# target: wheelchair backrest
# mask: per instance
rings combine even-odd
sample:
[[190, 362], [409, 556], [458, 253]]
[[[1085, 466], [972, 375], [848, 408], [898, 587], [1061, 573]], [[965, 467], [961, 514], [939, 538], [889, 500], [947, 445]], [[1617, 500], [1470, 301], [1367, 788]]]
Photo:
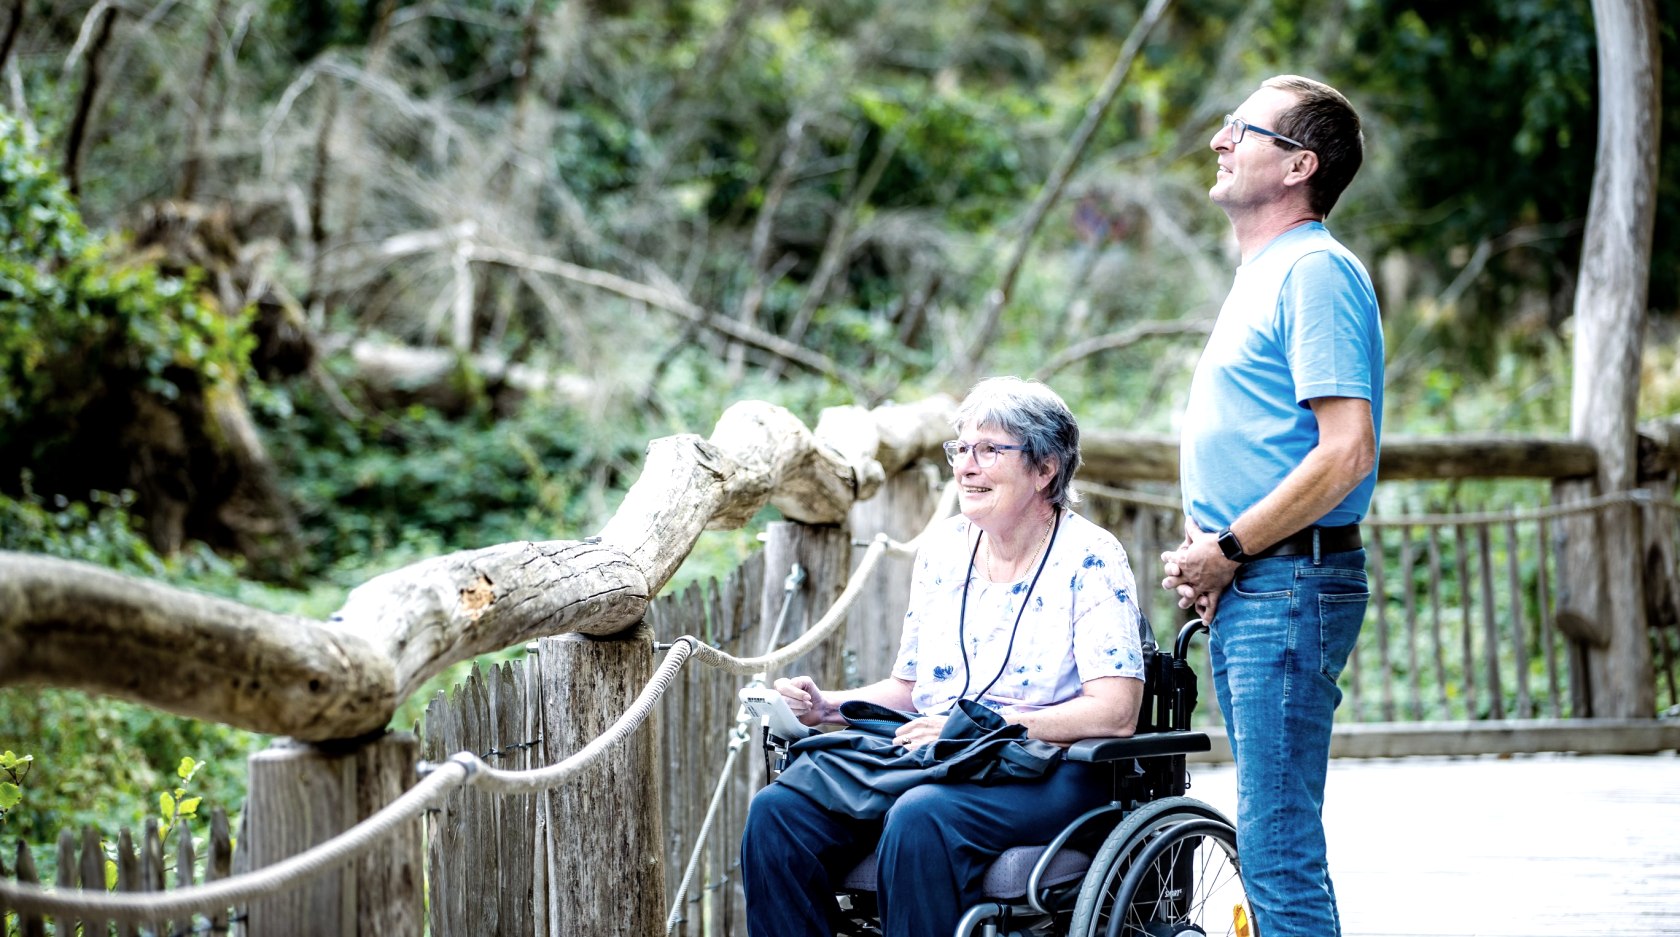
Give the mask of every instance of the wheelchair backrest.
[[1146, 646], [1144, 653], [1145, 686], [1136, 733], [1189, 730], [1197, 700], [1197, 677], [1188, 662], [1175, 656], [1171, 650]]

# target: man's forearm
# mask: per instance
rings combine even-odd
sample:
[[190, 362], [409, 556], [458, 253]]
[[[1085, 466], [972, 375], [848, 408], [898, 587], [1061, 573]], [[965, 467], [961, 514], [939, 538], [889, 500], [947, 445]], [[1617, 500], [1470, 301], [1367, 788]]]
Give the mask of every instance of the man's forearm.
[[1376, 443], [1368, 402], [1352, 398], [1330, 398], [1314, 401], [1314, 413], [1320, 417], [1320, 441], [1273, 491], [1231, 523], [1231, 528], [1246, 553], [1256, 553], [1313, 524], [1335, 509], [1375, 469]]
[[1334, 459], [1315, 449], [1268, 495], [1233, 522], [1231, 528], [1247, 553], [1257, 553], [1310, 526], [1333, 510], [1364, 479], [1364, 473], [1354, 477], [1347, 469], [1336, 466]]

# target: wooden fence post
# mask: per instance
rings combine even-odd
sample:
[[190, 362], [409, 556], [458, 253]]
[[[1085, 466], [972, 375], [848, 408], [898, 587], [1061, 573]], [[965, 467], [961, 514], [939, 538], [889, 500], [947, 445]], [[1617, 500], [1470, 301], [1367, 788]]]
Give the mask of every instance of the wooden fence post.
[[[872, 683], [890, 675], [901, 636], [903, 617], [908, 606], [913, 557], [888, 556], [883, 558], [871, 585], [853, 605], [848, 618], [845, 645], [855, 661], [854, 680], [860, 684]], [[883, 532], [896, 541], [907, 541], [921, 532], [938, 503], [945, 475], [932, 462], [924, 462], [915, 469], [891, 474], [873, 498], [853, 504], [848, 518], [852, 536], [862, 543]]]
[[[665, 847], [661, 819], [662, 764], [658, 760], [655, 713], [628, 739], [567, 783], [550, 792], [548, 856], [551, 927], [562, 933], [610, 937], [654, 937], [665, 933], [663, 853]], [[624, 713], [654, 673], [653, 631], [644, 623], [609, 639], [570, 634], [540, 640], [543, 705], [543, 739], [547, 764], [558, 763], [606, 731]], [[706, 783], [685, 777], [683, 783]]]
[[[411, 733], [392, 733], [342, 753], [283, 739], [250, 756], [245, 838], [238, 844], [253, 871], [299, 853], [342, 832], [383, 807], [415, 783], [419, 744]], [[417, 817], [358, 860], [284, 892], [252, 902], [246, 929], [248, 937], [308, 933], [325, 937], [373, 937], [377, 935], [420, 935], [424, 928], [424, 912], [421, 820]]]
[[[1587, 662], [1589, 653], [1608, 647], [1610, 638], [1607, 602], [1604, 584], [1606, 558], [1602, 546], [1599, 512], [1586, 511], [1561, 516], [1554, 526], [1557, 541], [1556, 624], [1570, 640], [1568, 658], [1571, 716], [1581, 718], [1605, 714], [1596, 711], [1594, 699], [1600, 695], [1590, 684]], [[1596, 484], [1591, 478], [1558, 480], [1553, 483], [1554, 503], [1565, 504], [1587, 500], [1596, 494]]]
[[[760, 635], [768, 636], [779, 619], [784, 602], [794, 602], [777, 642], [778, 647], [805, 633], [828, 612], [846, 586], [851, 568], [851, 533], [839, 526], [776, 522], [768, 525], [764, 549], [763, 589], [760, 610]], [[840, 689], [847, 685], [844, 650], [847, 626], [843, 622], [835, 636], [790, 664], [785, 671], [770, 677], [810, 674], [822, 688]], [[805, 570], [806, 579], [800, 589], [790, 598], [785, 587], [787, 575], [796, 562]], [[751, 652], [760, 653], [762, 645]]]

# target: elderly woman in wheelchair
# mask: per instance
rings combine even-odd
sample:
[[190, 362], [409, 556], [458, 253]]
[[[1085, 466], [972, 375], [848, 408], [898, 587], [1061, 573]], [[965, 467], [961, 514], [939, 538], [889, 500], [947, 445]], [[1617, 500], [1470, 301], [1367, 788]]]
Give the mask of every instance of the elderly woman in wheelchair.
[[[916, 558], [910, 603], [891, 677], [851, 691], [827, 691], [805, 676], [775, 681], [782, 700], [803, 726], [843, 725], [846, 731], [816, 734], [792, 744], [789, 767], [751, 805], [741, 851], [749, 933], [755, 937], [883, 933], [891, 937], [927, 937], [972, 931], [1026, 933], [1206, 933], [1181, 906], [1199, 899], [1183, 870], [1186, 849], [1230, 828], [1213, 810], [1183, 797], [1183, 755], [1207, 740], [1131, 738], [1143, 712], [1146, 729], [1182, 729], [1189, 711], [1174, 716], [1173, 661], [1153, 651], [1125, 551], [1113, 535], [1073, 512], [1071, 479], [1079, 463], [1079, 428], [1064, 402], [1044, 384], [996, 377], [978, 384], [957, 410], [957, 439], [944, 444], [960, 490], [960, 514], [930, 532]], [[1169, 830], [1200, 818], [1222, 827], [1149, 858], [1162, 873], [1131, 883], [1133, 895], [1122, 895], [1134, 866]], [[1095, 877], [1106, 835], [1146, 812], [1155, 818], [1112, 847]], [[1156, 906], [1135, 915], [1131, 932], [1115, 897]], [[1234, 845], [1226, 852], [1227, 884], [1236, 879]], [[1163, 796], [1171, 809], [1136, 809]], [[1145, 709], [1146, 676], [1156, 692]]]

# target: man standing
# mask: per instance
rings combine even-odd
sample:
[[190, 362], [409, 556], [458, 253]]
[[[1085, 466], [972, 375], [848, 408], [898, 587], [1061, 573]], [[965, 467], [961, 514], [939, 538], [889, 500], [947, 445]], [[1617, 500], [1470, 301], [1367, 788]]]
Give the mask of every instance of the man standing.
[[1181, 479], [1188, 534], [1179, 549], [1163, 553], [1166, 587], [1209, 622], [1212, 673], [1238, 773], [1238, 838], [1245, 883], [1261, 933], [1268, 937], [1322, 937], [1341, 934], [1321, 820], [1333, 712], [1342, 698], [1336, 683], [1360, 630], [1369, 596], [1358, 524], [1370, 507], [1381, 428], [1384, 348], [1374, 290], [1363, 264], [1325, 229], [1324, 219], [1362, 163], [1360, 118], [1339, 91], [1309, 78], [1282, 76], [1269, 79], [1231, 115], [1210, 142], [1219, 164], [1210, 196], [1230, 218], [1242, 260], [1192, 381], [1182, 432]]

